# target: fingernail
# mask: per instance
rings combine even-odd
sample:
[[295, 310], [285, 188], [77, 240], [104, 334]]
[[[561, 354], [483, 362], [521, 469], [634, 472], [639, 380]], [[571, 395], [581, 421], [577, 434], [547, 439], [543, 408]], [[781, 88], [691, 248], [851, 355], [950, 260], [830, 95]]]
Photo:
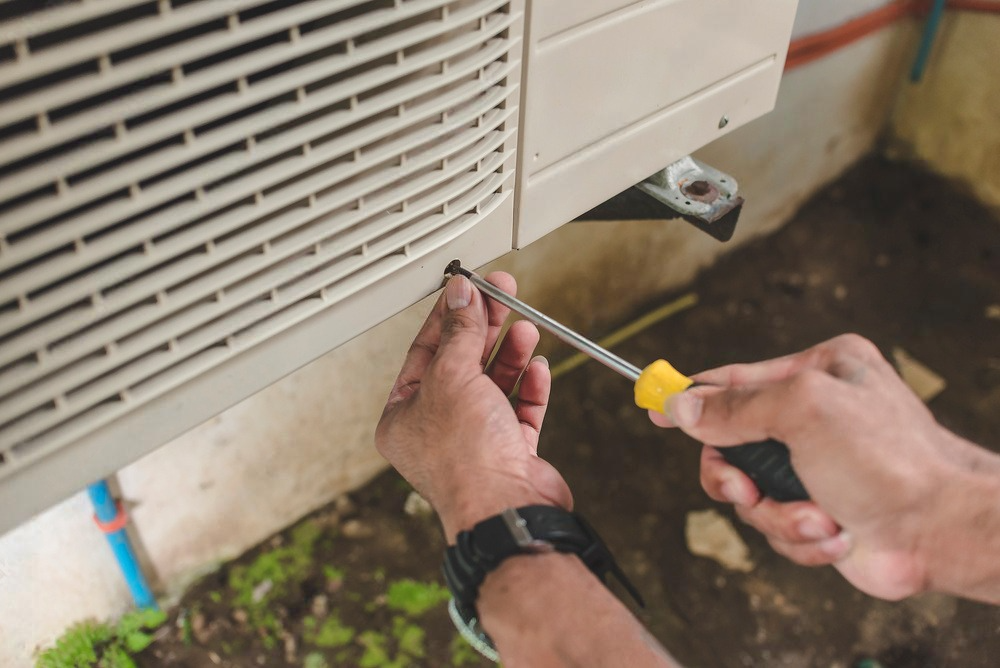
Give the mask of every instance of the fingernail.
[[446, 301], [449, 309], [454, 310], [465, 308], [470, 304], [472, 297], [472, 286], [470, 281], [464, 276], [453, 276], [448, 282], [445, 289]]
[[696, 395], [690, 394], [686, 392], [682, 392], [673, 395], [666, 400], [665, 405], [665, 412], [675, 425], [682, 427], [690, 427], [696, 425], [701, 416], [703, 408], [703, 399]]
[[739, 481], [732, 478], [727, 478], [722, 484], [720, 490], [723, 496], [732, 504], [748, 506], [752, 504], [751, 498], [749, 499], [744, 487]]
[[845, 556], [850, 551], [852, 543], [850, 535], [846, 532], [842, 531], [836, 535], [821, 541], [817, 544], [818, 548], [824, 553], [835, 559], [839, 559]]
[[548, 368], [550, 366], [549, 362], [545, 356], [539, 355], [532, 358], [531, 363], [537, 362], [542, 364]]
[[804, 538], [811, 540], [819, 540], [829, 538], [834, 534], [829, 529], [827, 524], [820, 519], [810, 514], [806, 516], [798, 522], [797, 529], [800, 535]]

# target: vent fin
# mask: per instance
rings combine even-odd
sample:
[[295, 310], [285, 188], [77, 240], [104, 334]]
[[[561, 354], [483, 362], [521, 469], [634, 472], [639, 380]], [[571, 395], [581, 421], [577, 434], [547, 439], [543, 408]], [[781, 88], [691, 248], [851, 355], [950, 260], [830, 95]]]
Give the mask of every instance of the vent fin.
[[510, 29], [520, 20], [505, 0], [112, 0], [35, 4], [14, 0], [0, 52], [0, 262], [0, 481], [296, 325], [374, 285], [472, 229], [511, 196], [519, 40]]

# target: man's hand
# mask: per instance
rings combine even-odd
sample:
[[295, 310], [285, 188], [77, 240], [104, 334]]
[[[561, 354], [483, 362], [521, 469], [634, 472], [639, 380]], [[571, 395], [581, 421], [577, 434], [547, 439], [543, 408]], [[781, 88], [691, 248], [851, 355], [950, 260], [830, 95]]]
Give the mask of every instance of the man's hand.
[[[510, 309], [492, 301], [487, 302], [466, 277], [452, 277], [412, 345], [393, 388], [376, 431], [376, 445], [380, 453], [435, 507], [442, 521], [448, 541], [453, 542], [456, 534], [507, 508], [542, 503], [572, 508], [572, 494], [559, 472], [537, 456], [538, 439], [552, 382], [545, 358], [530, 358], [539, 339], [537, 328], [525, 321], [516, 322], [509, 330], [489, 368], [485, 368]], [[512, 295], [516, 290], [515, 280], [508, 273], [496, 272], [485, 278]], [[520, 378], [519, 395], [513, 407], [507, 397], [514, 389]]]
[[[542, 503], [572, 508], [572, 494], [560, 474], [537, 455], [538, 438], [548, 400], [551, 378], [545, 358], [530, 359], [540, 335], [534, 325], [524, 321], [514, 322], [488, 369], [484, 370], [509, 309], [482, 297], [466, 277], [452, 277], [409, 351], [402, 370], [392, 390], [375, 435], [378, 450], [439, 512], [448, 542], [454, 542], [456, 534], [509, 507]], [[479, 619], [494, 641], [506, 666], [547, 666], [612, 665], [677, 667], [630, 613], [575, 555], [551, 553], [511, 557], [485, 577], [477, 601]], [[512, 295], [517, 287], [511, 275], [496, 272], [485, 279]], [[519, 394], [513, 408], [507, 398], [520, 378]]]
[[[999, 593], [996, 569], [969, 556], [988, 551], [979, 534], [983, 526], [997, 527], [1000, 468], [997, 457], [955, 436], [940, 426], [872, 343], [856, 335], [845, 335], [791, 356], [755, 364], [728, 366], [695, 376], [695, 380], [715, 386], [700, 386], [676, 396], [668, 406], [669, 419], [651, 412], [652, 420], [662, 426], [677, 426], [706, 444], [702, 457], [701, 482], [711, 498], [736, 504], [737, 514], [766, 535], [774, 550], [803, 565], [833, 564], [859, 589], [875, 596], [895, 600], [930, 588], [992, 601]], [[725, 462], [717, 448], [768, 439], [773, 437], [789, 445], [793, 466], [810, 494], [812, 502], [780, 503], [763, 498], [749, 478]]]

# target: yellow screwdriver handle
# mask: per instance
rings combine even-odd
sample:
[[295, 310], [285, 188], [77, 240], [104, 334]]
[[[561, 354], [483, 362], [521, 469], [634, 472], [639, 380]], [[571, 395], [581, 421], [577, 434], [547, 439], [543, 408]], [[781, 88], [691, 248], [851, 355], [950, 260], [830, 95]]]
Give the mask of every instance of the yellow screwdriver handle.
[[666, 361], [661, 359], [654, 362], [644, 369], [634, 386], [635, 402], [638, 407], [663, 413], [666, 400], [671, 396], [687, 389], [693, 384], [692, 380], [679, 372], [670, 364]]
[[[725, 461], [746, 473], [757, 485], [763, 494], [781, 502], [808, 500], [809, 496], [791, 465], [790, 454], [786, 445], [775, 440], [770, 439], [760, 442], [719, 448]], [[669, 397], [684, 391], [694, 384], [692, 380], [679, 372], [664, 360], [656, 360], [642, 371], [634, 387], [636, 406], [665, 414], [665, 403]]]

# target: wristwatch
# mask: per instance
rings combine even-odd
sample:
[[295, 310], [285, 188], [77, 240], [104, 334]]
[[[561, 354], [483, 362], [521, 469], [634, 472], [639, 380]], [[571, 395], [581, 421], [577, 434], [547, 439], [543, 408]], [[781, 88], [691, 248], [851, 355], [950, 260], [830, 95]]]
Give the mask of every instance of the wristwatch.
[[494, 645], [479, 623], [475, 604], [480, 586], [488, 573], [494, 570], [506, 559], [514, 555], [558, 552], [575, 554], [604, 584], [607, 573], [614, 576], [640, 605], [645, 606], [642, 598], [623, 572], [596, 531], [579, 515], [554, 506], [535, 505], [518, 508], [510, 508], [475, 525], [471, 530], [458, 533], [456, 544], [446, 550], [443, 568], [444, 576], [452, 595], [448, 608], [450, 616], [461, 634], [476, 650], [492, 661], [500, 660]]

